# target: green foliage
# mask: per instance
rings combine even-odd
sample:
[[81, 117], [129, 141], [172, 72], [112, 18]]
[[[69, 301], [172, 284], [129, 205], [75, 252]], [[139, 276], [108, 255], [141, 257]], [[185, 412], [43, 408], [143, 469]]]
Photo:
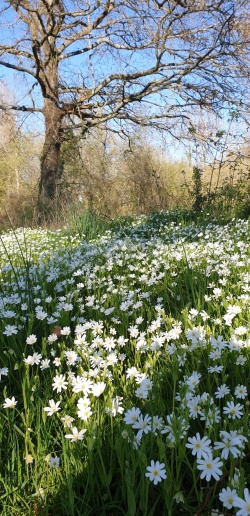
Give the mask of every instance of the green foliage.
[[191, 183], [187, 183], [186, 179], [182, 186], [189, 194], [192, 208], [191, 212], [197, 213], [208, 212], [219, 218], [225, 218], [230, 220], [233, 216], [237, 217], [248, 218], [250, 214], [250, 178], [249, 173], [244, 170], [239, 172], [236, 179], [226, 176], [223, 181], [223, 183], [219, 185], [213, 190], [209, 190], [209, 185], [204, 178], [204, 174], [200, 168], [194, 167], [193, 172], [193, 178]]
[[100, 215], [92, 209], [86, 209], [85, 211], [84, 209], [80, 215], [77, 210], [72, 210], [67, 227], [65, 231], [69, 234], [78, 235], [88, 241], [93, 240], [101, 236], [109, 227], [109, 222], [107, 217]]
[[248, 218], [250, 214], [250, 178], [249, 174], [244, 173], [233, 183], [230, 178], [226, 178], [223, 184], [218, 188], [216, 192], [212, 192], [204, 205], [204, 209], [209, 203], [216, 215], [220, 213], [229, 218], [233, 216], [245, 218]]

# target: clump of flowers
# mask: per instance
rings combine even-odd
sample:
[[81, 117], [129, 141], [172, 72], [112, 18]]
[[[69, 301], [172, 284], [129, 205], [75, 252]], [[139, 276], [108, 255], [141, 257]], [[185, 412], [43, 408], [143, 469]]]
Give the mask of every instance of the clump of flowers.
[[222, 507], [240, 516], [250, 515], [249, 474], [249, 408], [248, 404], [250, 327], [249, 322], [250, 283], [248, 241], [249, 221], [234, 221], [225, 227], [215, 222], [181, 224], [167, 214], [154, 214], [147, 219], [142, 217], [117, 232], [109, 231], [94, 242], [53, 232], [25, 230], [3, 235], [4, 246], [1, 261], [0, 313], [2, 328], [2, 352], [0, 358], [0, 381], [2, 389], [2, 410], [1, 421], [3, 449], [15, 451], [3, 453], [0, 469], [6, 485], [13, 481], [13, 492], [26, 489], [32, 503], [41, 504], [52, 503], [58, 484], [73, 476], [72, 499], [83, 500], [82, 512], [94, 502], [88, 499], [88, 489], [78, 484], [79, 480], [96, 495], [100, 507], [114, 503], [113, 494], [123, 492], [144, 515], [152, 511], [171, 514], [179, 512], [219, 514]]

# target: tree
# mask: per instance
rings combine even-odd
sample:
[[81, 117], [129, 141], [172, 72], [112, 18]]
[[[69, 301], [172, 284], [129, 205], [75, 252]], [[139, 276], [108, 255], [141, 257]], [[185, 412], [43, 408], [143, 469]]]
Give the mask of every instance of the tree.
[[[13, 199], [20, 206], [25, 197], [30, 199], [32, 197], [31, 190], [36, 190], [37, 186], [39, 170], [38, 165], [39, 165], [37, 156], [40, 150], [40, 142], [31, 134], [19, 127], [15, 111], [6, 110], [0, 112], [0, 213], [0, 217], [2, 220], [2, 213], [8, 212], [10, 215]], [[15, 100], [13, 95], [6, 83], [0, 81], [0, 103], [13, 103]]]
[[[1, 128], [0, 139], [0, 147], [7, 145], [10, 141], [13, 135], [16, 131], [16, 122], [15, 118], [14, 113], [6, 109], [0, 113], [0, 124]], [[0, 84], [0, 104], [4, 103], [4, 99], [8, 99], [7, 103], [13, 102], [13, 97], [12, 99], [11, 93], [6, 84], [2, 81]]]
[[242, 100], [240, 90], [241, 84], [235, 69], [243, 71], [244, 55], [237, 27], [241, 13], [249, 0], [226, 1], [222, 0], [18, 0], [4, 0], [0, 15], [4, 44], [0, 44], [0, 66], [17, 72], [27, 77], [27, 102], [6, 106], [20, 112], [42, 113], [45, 121], [45, 134], [41, 162], [40, 197], [45, 201], [54, 198], [61, 179], [63, 168], [60, 164], [60, 153], [63, 140], [68, 137], [66, 132], [78, 128], [83, 136], [93, 127], [103, 125], [114, 131], [125, 131], [124, 120], [135, 124], [155, 126], [173, 132], [177, 122], [188, 121], [194, 105], [217, 110], [233, 99], [238, 103]]

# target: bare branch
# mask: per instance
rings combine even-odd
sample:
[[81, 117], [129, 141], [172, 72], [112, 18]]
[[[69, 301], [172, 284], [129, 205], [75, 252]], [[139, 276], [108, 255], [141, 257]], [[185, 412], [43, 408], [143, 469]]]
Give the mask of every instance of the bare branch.
[[34, 77], [36, 77], [35, 73], [30, 70], [30, 69], [22, 67], [22, 66], [15, 65], [11, 63], [8, 63], [4, 61], [0, 60], [0, 65], [1, 65], [7, 68], [15, 70], [21, 72], [26, 73], [33, 76]]
[[0, 104], [0, 110], [5, 111], [12, 110], [26, 112], [32, 113], [37, 112], [43, 113], [43, 110], [38, 108], [25, 106], [24, 105], [20, 106]]

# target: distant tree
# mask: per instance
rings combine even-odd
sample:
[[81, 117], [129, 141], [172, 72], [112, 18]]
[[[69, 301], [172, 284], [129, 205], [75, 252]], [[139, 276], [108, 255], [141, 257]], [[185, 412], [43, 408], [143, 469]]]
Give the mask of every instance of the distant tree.
[[[124, 121], [142, 125], [149, 125], [173, 132], [178, 121], [188, 121], [194, 105], [217, 110], [231, 100], [238, 102], [242, 101], [240, 76], [245, 74], [244, 60], [247, 49], [243, 45], [242, 31], [238, 30], [241, 14], [247, 10], [248, 0], [227, 1], [223, 0], [27, 0], [4, 0], [0, 13], [2, 32], [0, 48], [0, 66], [20, 73], [28, 78], [27, 100], [7, 107], [25, 113], [42, 113], [45, 121], [45, 135], [41, 161], [40, 198], [44, 201], [55, 199], [63, 171], [60, 159], [61, 146], [69, 131], [77, 127], [84, 136], [90, 128], [104, 124], [114, 131], [124, 131]], [[0, 108], [5, 109], [6, 105], [1, 104]]]
[[[6, 109], [0, 112], [0, 129], [1, 127], [0, 136], [0, 148], [8, 144], [16, 131], [17, 127], [16, 126], [16, 121], [14, 113], [10, 110]], [[13, 102], [13, 96], [11, 92], [6, 83], [3, 80], [0, 84], [0, 104], [4, 104], [4, 102], [10, 103]]]
[[[39, 163], [38, 156], [41, 149], [39, 140], [34, 140], [34, 135], [23, 131], [19, 125], [18, 116], [12, 111], [6, 109], [0, 112], [0, 212], [10, 212], [10, 201], [15, 199], [17, 203], [24, 197], [24, 193], [27, 194], [31, 191], [31, 186], [35, 190], [38, 180], [38, 167]], [[6, 83], [0, 81], [0, 103], [14, 102], [13, 92], [11, 92]]]

